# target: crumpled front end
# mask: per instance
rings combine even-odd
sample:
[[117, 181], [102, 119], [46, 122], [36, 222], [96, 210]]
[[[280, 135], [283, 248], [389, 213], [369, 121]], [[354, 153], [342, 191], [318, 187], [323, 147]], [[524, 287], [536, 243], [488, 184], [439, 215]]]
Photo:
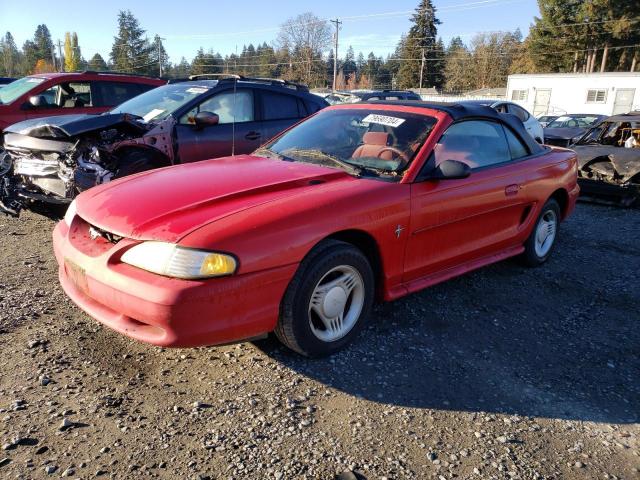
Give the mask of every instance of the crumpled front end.
[[579, 159], [579, 181], [582, 193], [587, 196], [615, 202], [624, 206], [629, 206], [640, 202], [640, 148], [628, 148], [611, 146], [596, 145], [592, 146], [578, 146], [574, 147]]
[[0, 192], [0, 209], [11, 215], [16, 215], [31, 201], [41, 201], [52, 203], [68, 203], [73, 199], [77, 192], [112, 179], [113, 173], [101, 164], [98, 148], [83, 140], [64, 140], [42, 139], [14, 133], [6, 133], [4, 141], [6, 154], [2, 176], [2, 188]]
[[162, 125], [163, 137], [156, 137], [155, 132], [160, 126], [145, 125], [124, 115], [84, 116], [66, 124], [61, 121], [33, 125], [22, 122], [9, 128], [4, 134], [4, 146], [6, 154], [0, 166], [0, 211], [14, 216], [34, 201], [57, 204], [68, 204], [78, 193], [109, 181], [116, 176], [121, 163], [121, 155], [128, 148], [147, 148], [172, 160], [170, 135], [165, 134], [168, 125]]

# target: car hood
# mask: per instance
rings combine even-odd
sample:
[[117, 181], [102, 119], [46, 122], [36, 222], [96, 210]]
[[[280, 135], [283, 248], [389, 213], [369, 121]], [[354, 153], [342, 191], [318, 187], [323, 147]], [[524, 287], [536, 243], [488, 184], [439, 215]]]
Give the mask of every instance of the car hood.
[[310, 188], [321, 188], [324, 183], [355, 180], [341, 170], [315, 165], [244, 155], [175, 166], [142, 173], [93, 188], [81, 194], [77, 199], [77, 213], [87, 222], [101, 229], [127, 238], [175, 242], [204, 225], [250, 208], [290, 196], [304, 195]]
[[586, 129], [578, 127], [567, 127], [565, 128], [544, 128], [544, 134], [545, 138], [549, 138], [562, 139], [570, 140], [577, 136], [585, 133]]
[[49, 117], [31, 119], [16, 123], [6, 128], [5, 132], [13, 133], [40, 138], [66, 138], [90, 132], [107, 128], [112, 128], [124, 125], [142, 132], [147, 129], [141, 123], [136, 121], [134, 116], [120, 113], [116, 114], [107, 113], [100, 115], [83, 114], [65, 115], [61, 115]]

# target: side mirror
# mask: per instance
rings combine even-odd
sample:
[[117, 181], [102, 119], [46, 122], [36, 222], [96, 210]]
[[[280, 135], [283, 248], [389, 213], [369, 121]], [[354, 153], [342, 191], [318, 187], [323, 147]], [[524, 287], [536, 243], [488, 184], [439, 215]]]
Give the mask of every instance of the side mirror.
[[429, 178], [445, 180], [450, 179], [463, 179], [469, 177], [471, 173], [471, 168], [465, 163], [454, 160], [446, 160], [440, 164], [433, 170], [429, 176]]
[[41, 95], [35, 95], [30, 97], [28, 102], [32, 107], [39, 108], [49, 105], [45, 97]]
[[194, 118], [194, 123], [196, 127], [201, 128], [208, 126], [213, 126], [219, 124], [219, 116], [211, 112], [203, 111], [196, 114]]

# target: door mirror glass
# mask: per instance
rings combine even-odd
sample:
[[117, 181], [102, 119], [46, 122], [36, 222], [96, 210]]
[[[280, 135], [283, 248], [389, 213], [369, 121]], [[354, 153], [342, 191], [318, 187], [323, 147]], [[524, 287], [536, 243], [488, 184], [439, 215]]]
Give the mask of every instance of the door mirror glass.
[[48, 105], [48, 103], [46, 99], [43, 95], [34, 95], [29, 98], [29, 102], [28, 103], [31, 107], [38, 108], [44, 107]]
[[206, 111], [203, 111], [196, 114], [194, 118], [194, 123], [196, 127], [202, 128], [207, 126], [211, 126], [218, 125], [220, 119], [218, 115], [214, 113]]
[[430, 178], [445, 180], [450, 179], [463, 179], [469, 177], [471, 173], [471, 168], [465, 163], [454, 160], [446, 160], [438, 165], [431, 173]]

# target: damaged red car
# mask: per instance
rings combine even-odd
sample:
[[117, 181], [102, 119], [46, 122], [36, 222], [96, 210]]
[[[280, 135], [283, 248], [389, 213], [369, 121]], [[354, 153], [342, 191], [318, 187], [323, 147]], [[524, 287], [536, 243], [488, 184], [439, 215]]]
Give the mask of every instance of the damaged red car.
[[121, 179], [86, 191], [75, 200], [53, 234], [61, 284], [69, 297], [82, 309], [103, 324], [134, 339], [161, 346], [182, 347], [213, 345], [256, 338], [273, 332], [286, 346], [306, 356], [332, 354], [352, 341], [364, 325], [375, 300], [392, 300], [494, 262], [519, 255], [528, 266], [542, 265], [552, 254], [561, 222], [573, 211], [578, 193], [576, 156], [572, 151], [541, 146], [532, 139], [516, 117], [497, 113], [489, 107], [415, 102], [377, 102], [332, 106], [316, 114], [250, 154], [165, 168]]

